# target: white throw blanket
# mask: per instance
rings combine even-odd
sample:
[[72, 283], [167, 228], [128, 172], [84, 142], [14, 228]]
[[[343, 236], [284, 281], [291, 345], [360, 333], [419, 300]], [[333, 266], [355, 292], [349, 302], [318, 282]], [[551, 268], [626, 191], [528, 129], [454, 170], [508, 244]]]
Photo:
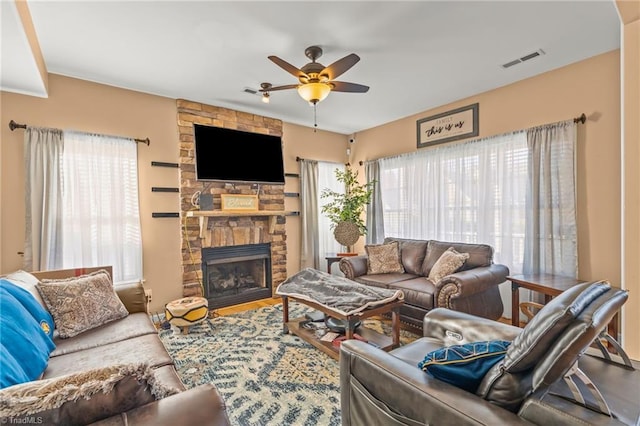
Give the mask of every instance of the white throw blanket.
[[402, 291], [374, 287], [361, 284], [340, 276], [333, 275], [311, 268], [306, 268], [290, 277], [277, 287], [276, 294], [282, 296], [288, 296], [316, 303], [344, 315], [352, 315], [368, 309], [394, 301], [405, 299]]

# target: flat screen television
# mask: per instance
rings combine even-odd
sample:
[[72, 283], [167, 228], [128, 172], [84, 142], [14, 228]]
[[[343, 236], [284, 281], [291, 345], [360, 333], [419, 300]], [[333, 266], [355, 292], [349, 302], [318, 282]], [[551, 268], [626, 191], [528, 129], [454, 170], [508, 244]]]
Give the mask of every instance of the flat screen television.
[[284, 167], [281, 137], [210, 126], [194, 124], [195, 154], [196, 178], [201, 181], [220, 181], [243, 182], [270, 184], [285, 184]]

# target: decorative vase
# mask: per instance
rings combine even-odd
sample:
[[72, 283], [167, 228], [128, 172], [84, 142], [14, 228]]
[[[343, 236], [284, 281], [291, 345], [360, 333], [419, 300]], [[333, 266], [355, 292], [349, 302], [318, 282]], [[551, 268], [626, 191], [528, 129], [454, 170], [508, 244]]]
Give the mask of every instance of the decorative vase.
[[348, 221], [342, 221], [337, 224], [334, 230], [334, 236], [337, 242], [344, 246], [349, 247], [353, 246], [357, 242], [360, 237], [360, 231], [358, 226], [356, 223]]

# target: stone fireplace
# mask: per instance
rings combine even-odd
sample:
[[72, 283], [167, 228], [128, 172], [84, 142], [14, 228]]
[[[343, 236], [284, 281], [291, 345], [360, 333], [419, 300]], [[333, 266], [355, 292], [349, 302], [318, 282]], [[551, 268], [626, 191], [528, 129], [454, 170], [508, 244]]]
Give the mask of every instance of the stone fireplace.
[[214, 308], [242, 303], [272, 297], [271, 256], [270, 243], [264, 244], [252, 244], [235, 246], [202, 248], [202, 271], [204, 291], [204, 295], [208, 300], [208, 307]]
[[[180, 152], [179, 163], [180, 181], [182, 252], [183, 296], [203, 296], [208, 297], [211, 309], [272, 296], [274, 290], [286, 277], [286, 237], [284, 209], [284, 186], [226, 182], [198, 182], [195, 177], [194, 144], [194, 123], [275, 135], [282, 135], [282, 121], [237, 111], [184, 100], [177, 100]], [[221, 194], [235, 194], [258, 195], [259, 211], [236, 214], [221, 211]], [[213, 206], [203, 211], [193, 204], [199, 193], [213, 199]], [[245, 246], [260, 246], [260, 254], [237, 254], [243, 251]], [[220, 255], [231, 257], [226, 266], [218, 260]], [[240, 260], [235, 258], [246, 256], [255, 258]], [[233, 159], [241, 166], [241, 159]], [[207, 256], [214, 252], [213, 260]], [[213, 292], [217, 292], [216, 296], [217, 300], [212, 297]]]

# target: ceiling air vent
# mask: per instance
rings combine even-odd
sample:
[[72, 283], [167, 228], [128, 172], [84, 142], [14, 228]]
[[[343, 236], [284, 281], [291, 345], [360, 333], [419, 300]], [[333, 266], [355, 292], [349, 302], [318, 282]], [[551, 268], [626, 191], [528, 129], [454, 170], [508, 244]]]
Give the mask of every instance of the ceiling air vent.
[[538, 49], [538, 50], [526, 55], [519, 58], [506, 63], [501, 66], [504, 68], [508, 68], [523, 62], [545, 54], [545, 53], [542, 49]]
[[256, 93], [257, 95], [258, 91], [249, 87], [245, 87], [243, 90], [244, 92], [255, 95]]

